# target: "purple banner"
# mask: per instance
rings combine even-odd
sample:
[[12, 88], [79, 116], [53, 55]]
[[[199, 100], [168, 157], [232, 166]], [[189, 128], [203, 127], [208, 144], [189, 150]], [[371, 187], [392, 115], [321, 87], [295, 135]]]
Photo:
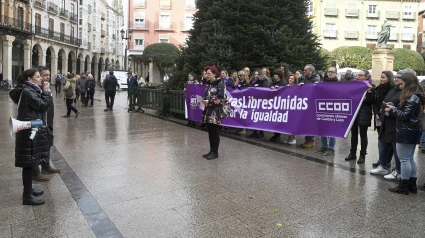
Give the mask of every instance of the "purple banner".
[[[232, 112], [230, 116], [222, 120], [222, 125], [232, 127], [251, 129], [297, 135], [322, 136], [326, 136], [342, 138], [346, 138], [349, 132], [351, 127], [367, 89], [366, 83], [359, 81], [352, 82], [328, 82], [298, 86], [282, 87], [277, 89], [261, 88], [246, 88], [242, 90], [227, 88], [227, 96]], [[194, 121], [201, 122], [202, 118], [202, 112], [197, 103], [197, 96], [204, 97], [205, 85], [200, 85], [188, 84], [185, 91], [186, 105], [186, 118]]]

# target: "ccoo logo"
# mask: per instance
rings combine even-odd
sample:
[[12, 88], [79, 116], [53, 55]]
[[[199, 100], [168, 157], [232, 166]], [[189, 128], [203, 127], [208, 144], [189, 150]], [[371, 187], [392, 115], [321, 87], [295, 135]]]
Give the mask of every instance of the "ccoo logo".
[[190, 104], [192, 109], [196, 109], [198, 105], [197, 103], [197, 99], [195, 95], [192, 95], [190, 99]]
[[351, 99], [316, 99], [316, 113], [329, 114], [339, 114], [352, 115], [352, 103]]

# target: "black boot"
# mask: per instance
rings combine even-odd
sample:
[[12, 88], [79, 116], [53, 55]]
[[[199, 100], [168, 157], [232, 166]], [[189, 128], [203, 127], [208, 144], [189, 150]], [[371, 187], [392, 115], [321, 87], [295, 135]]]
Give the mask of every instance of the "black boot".
[[409, 183], [409, 188], [408, 186], [409, 192], [416, 194], [417, 194], [417, 178], [411, 177], [410, 176]]
[[399, 185], [395, 187], [392, 188], [388, 188], [389, 191], [400, 194], [408, 195], [409, 193], [409, 188], [410, 180], [406, 180], [400, 179]]
[[203, 155], [203, 158], [207, 158], [212, 152], [211, 149], [209, 153], [208, 151], [208, 153]]
[[23, 205], [41, 205], [45, 203], [45, 201], [43, 199], [36, 197], [32, 194], [32, 190], [28, 191], [24, 191], [23, 196]]
[[253, 133], [248, 136], [248, 137], [252, 138], [256, 138], [258, 134], [257, 135], [257, 131], [254, 131]]
[[42, 190], [36, 189], [32, 189], [32, 195], [35, 196], [40, 196], [44, 194], [44, 191]]
[[264, 137], [264, 133], [265, 132], [261, 131], [254, 137], [257, 138], [263, 138]]
[[280, 136], [277, 136], [276, 135], [272, 136], [269, 140], [269, 141], [274, 142], [279, 141], [280, 140]]
[[357, 164], [361, 164], [365, 163], [365, 155], [364, 154], [360, 154], [359, 159], [358, 158]]
[[214, 152], [213, 152], [205, 158], [208, 160], [212, 160], [218, 158], [218, 153]]
[[355, 160], [357, 159], [356, 155], [356, 151], [354, 150], [350, 150], [350, 154], [344, 159], [347, 161]]

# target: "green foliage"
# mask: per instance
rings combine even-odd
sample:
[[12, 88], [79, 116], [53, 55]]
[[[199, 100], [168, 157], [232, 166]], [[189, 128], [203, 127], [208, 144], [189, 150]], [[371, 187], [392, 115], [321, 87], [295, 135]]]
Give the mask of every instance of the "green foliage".
[[324, 62], [323, 69], [327, 69], [332, 66], [334, 66], [334, 63], [331, 56], [331, 52], [324, 48], [323, 47], [320, 51], [320, 55], [325, 63]]
[[315, 65], [317, 69], [323, 69], [324, 61], [320, 54], [320, 44], [317, 37], [310, 31], [311, 23], [306, 13], [307, 0], [196, 0], [198, 10], [194, 15], [194, 23], [187, 42], [188, 47], [183, 50], [180, 58], [177, 62], [177, 71], [174, 76], [183, 82], [172, 84], [177, 87], [182, 86], [189, 72], [201, 73], [203, 68], [208, 65], [216, 65], [219, 70], [224, 69], [228, 71], [239, 70], [248, 65], [251, 69], [265, 67], [272, 69], [279, 67], [281, 63], [285, 62], [289, 64], [291, 69], [303, 68], [305, 64], [311, 63]]
[[394, 70], [396, 71], [401, 70], [406, 68], [410, 68], [416, 71], [424, 71], [425, 69], [425, 63], [423, 58], [418, 52], [408, 49], [400, 48], [398, 48], [393, 50], [395, 55], [394, 64]]
[[343, 46], [337, 48], [332, 51], [331, 55], [331, 59], [338, 64], [340, 68], [351, 67], [349, 68], [367, 69], [371, 69], [372, 65], [372, 50], [368, 48], [360, 46], [354, 46], [346, 47], [348, 46]]
[[166, 71], [174, 66], [180, 54], [179, 49], [175, 45], [168, 43], [157, 43], [148, 46], [145, 48], [143, 54], [141, 58], [144, 63], [153, 62], [157, 66], [160, 73], [161, 80], [164, 76]]

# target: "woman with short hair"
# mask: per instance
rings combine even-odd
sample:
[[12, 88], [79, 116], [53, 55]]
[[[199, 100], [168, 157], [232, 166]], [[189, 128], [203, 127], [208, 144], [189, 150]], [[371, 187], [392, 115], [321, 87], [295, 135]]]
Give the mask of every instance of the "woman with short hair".
[[[262, 70], [256, 69], [253, 73], [253, 77], [251, 78], [250, 85], [252, 87], [269, 87], [269, 84], [267, 78], [263, 76]], [[262, 131], [254, 130], [253, 133], [248, 137], [259, 138], [263, 138], [264, 136], [264, 132]]]
[[[271, 84], [271, 89], [276, 89], [283, 86], [286, 86], [287, 84], [286, 80], [282, 77], [284, 77], [284, 75], [283, 71], [279, 68], [278, 68], [273, 71], [273, 80]], [[269, 141], [275, 142], [280, 140], [280, 133], [275, 133], [273, 134], [275, 135], [270, 138], [269, 137]]]

